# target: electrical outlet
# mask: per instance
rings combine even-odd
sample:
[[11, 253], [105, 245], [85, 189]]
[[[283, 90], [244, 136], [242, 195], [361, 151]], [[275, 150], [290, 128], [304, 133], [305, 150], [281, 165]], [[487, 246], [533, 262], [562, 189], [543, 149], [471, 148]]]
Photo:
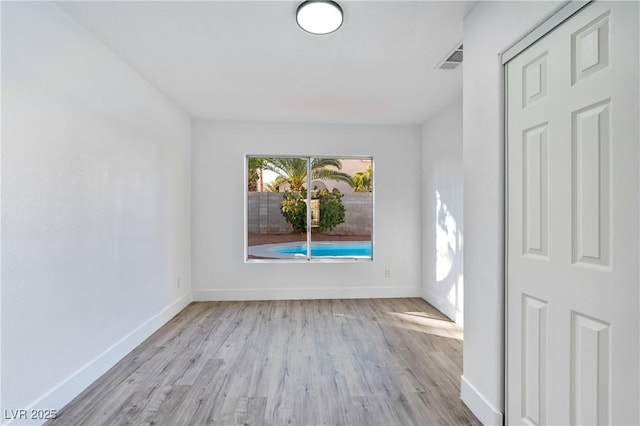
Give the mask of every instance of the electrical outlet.
[[181, 278], [177, 278], [177, 288], [181, 288], [182, 286]]
[[391, 276], [391, 270], [389, 268], [385, 268], [385, 278], [390, 278]]

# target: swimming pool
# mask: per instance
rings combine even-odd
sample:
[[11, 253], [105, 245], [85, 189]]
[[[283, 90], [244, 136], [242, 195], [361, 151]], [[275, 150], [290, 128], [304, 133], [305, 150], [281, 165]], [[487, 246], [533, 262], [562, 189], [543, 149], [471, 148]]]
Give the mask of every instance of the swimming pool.
[[[330, 241], [326, 242], [311, 242], [311, 256], [315, 258], [338, 258], [371, 259], [372, 253], [372, 246], [371, 241], [350, 241], [346, 242], [338, 241]], [[249, 247], [248, 254], [255, 256], [266, 258], [287, 259], [306, 258], [307, 250], [307, 243], [294, 242], [294, 243], [271, 244]]]
[[[324, 242], [320, 243], [312, 242], [311, 247], [311, 257], [371, 257], [371, 243], [356, 243]], [[306, 256], [307, 252], [307, 243], [299, 245], [273, 248], [271, 251], [276, 253], [287, 254], [297, 254]]]

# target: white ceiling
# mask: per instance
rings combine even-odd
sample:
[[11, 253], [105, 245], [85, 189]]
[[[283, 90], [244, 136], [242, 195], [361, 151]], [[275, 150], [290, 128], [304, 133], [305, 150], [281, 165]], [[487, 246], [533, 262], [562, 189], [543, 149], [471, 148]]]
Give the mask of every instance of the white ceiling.
[[462, 92], [461, 67], [453, 71], [435, 70], [436, 66], [462, 38], [462, 19], [475, 2], [387, 1], [341, 1], [345, 16], [343, 26], [335, 33], [323, 36], [311, 35], [297, 27], [294, 14], [299, 2], [288, 1], [130, 2], [58, 2], [61, 7], [193, 118], [224, 120], [245, 120], [363, 124], [420, 124]]

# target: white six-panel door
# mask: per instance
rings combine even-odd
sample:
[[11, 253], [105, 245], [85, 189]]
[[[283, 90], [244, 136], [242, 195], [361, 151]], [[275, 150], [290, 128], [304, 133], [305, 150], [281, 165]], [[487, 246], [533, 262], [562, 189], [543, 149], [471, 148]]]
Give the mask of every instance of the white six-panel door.
[[506, 396], [508, 424], [640, 424], [639, 411], [640, 306], [639, 287], [639, 95], [639, 18], [638, 3], [593, 2], [507, 63], [507, 381]]

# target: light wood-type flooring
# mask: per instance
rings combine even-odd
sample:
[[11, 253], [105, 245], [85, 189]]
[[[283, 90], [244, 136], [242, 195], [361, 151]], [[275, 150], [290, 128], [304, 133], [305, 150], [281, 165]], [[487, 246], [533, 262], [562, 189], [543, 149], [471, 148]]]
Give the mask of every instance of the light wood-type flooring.
[[480, 424], [458, 397], [462, 358], [462, 333], [457, 326], [421, 299], [404, 299], [313, 300], [305, 301], [203, 302], [191, 304], [61, 410], [57, 419], [47, 424], [108, 425], [135, 424], [168, 425], [190, 424], [255, 425], [425, 425]]

